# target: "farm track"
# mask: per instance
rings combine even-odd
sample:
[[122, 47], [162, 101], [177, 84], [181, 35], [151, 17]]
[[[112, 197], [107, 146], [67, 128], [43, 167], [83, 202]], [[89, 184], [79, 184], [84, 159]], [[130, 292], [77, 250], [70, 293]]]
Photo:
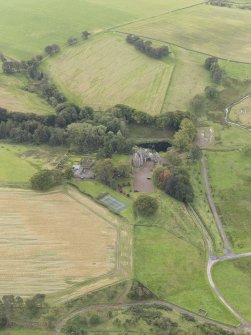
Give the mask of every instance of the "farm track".
[[251, 133], [251, 128], [249, 127], [244, 126], [240, 124], [232, 122], [229, 119], [229, 114], [231, 110], [232, 107], [251, 97], [251, 92], [243, 97], [232, 103], [225, 108], [225, 122], [230, 125], [233, 126], [240, 128], [244, 130], [250, 131]]
[[179, 313], [186, 314], [197, 319], [202, 322], [205, 322], [209, 324], [216, 325], [226, 330], [229, 330], [233, 332], [238, 333], [244, 329], [238, 328], [215, 321], [208, 319], [197, 314], [189, 311], [178, 306], [167, 302], [156, 300], [140, 302], [131, 303], [113, 304], [96, 304], [84, 307], [72, 312], [58, 322], [54, 330], [54, 335], [60, 335], [62, 329], [68, 321], [79, 315], [86, 312], [100, 310], [119, 310], [137, 306], [146, 307], [161, 307], [166, 308], [164, 307], [170, 308]]
[[[180, 48], [184, 50], [199, 54], [204, 56], [211, 57], [215, 57], [219, 59], [219, 60], [228, 61], [228, 62], [242, 64], [251, 65], [251, 62], [245, 62], [232, 59], [228, 58], [224, 58], [216, 55], [211, 54], [201, 51], [193, 49], [188, 48], [180, 44], [166, 40], [160, 39], [155, 38], [151, 37], [145, 35], [137, 34], [137, 36], [153, 41], [164, 43]], [[114, 30], [113, 32], [125, 35], [127, 35], [130, 33], [126, 32], [117, 30]]]
[[[210, 185], [209, 180], [207, 167], [205, 158], [202, 158], [201, 162], [202, 166], [202, 173], [204, 177], [205, 186], [208, 202], [210, 206], [212, 212], [220, 235], [222, 240], [225, 253], [223, 256], [215, 256], [212, 245], [210, 236], [209, 235], [203, 224], [198, 216], [191, 206], [187, 204], [187, 209], [194, 218], [199, 225], [202, 231], [204, 237], [207, 243], [208, 250], [208, 254], [207, 275], [209, 283], [212, 289], [217, 296], [225, 306], [241, 323], [240, 328], [245, 331], [251, 331], [251, 324], [247, 321], [231, 306], [228, 303], [221, 294], [217, 288], [213, 280], [212, 275], [212, 268], [216, 263], [225, 261], [230, 260], [238, 259], [251, 256], [251, 252], [247, 252], [242, 254], [235, 254], [233, 253], [227, 236], [225, 232], [224, 227], [220, 218], [217, 211], [212, 194]], [[239, 127], [240, 125], [233, 123], [227, 121], [229, 109], [233, 106], [246, 99], [251, 96], [251, 94], [246, 96], [233, 103], [226, 108], [226, 120], [229, 124], [234, 125]], [[240, 127], [244, 129], [251, 131], [251, 129], [244, 127]]]

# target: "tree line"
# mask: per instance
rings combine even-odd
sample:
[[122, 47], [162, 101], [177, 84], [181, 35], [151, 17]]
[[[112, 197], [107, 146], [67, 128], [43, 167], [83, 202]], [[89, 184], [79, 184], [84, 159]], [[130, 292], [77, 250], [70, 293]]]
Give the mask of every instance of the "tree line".
[[[133, 143], [128, 137], [128, 124], [144, 125], [177, 131], [180, 127], [182, 121], [188, 114], [184, 112], [171, 113], [171, 112], [154, 117], [147, 114], [124, 105], [118, 105], [111, 109], [104, 112], [95, 111], [90, 107], [86, 107], [80, 108], [74, 104], [67, 102], [58, 103], [55, 109], [56, 115], [39, 116], [32, 113], [26, 113], [10, 112], [0, 107], [0, 139], [6, 139], [16, 143], [48, 144], [53, 146], [60, 145], [66, 145], [79, 152], [98, 152], [99, 157], [111, 157], [113, 153], [127, 153], [131, 150]], [[51, 92], [55, 92], [54, 89], [43, 91], [47, 97], [51, 97]]]
[[160, 59], [166, 57], [170, 52], [168, 46], [154, 47], [152, 46], [152, 42], [148, 40], [146, 41], [143, 40], [143, 39], [136, 35], [129, 34], [126, 38], [127, 43], [134, 45], [136, 49], [140, 50], [140, 51], [148, 56], [156, 59]]
[[10, 327], [12, 324], [12, 320], [15, 319], [26, 317], [28, 319], [38, 318], [44, 313], [48, 312], [49, 308], [48, 304], [45, 301], [45, 294], [37, 294], [30, 298], [25, 300], [19, 296], [7, 295], [3, 296], [0, 300], [0, 330]]

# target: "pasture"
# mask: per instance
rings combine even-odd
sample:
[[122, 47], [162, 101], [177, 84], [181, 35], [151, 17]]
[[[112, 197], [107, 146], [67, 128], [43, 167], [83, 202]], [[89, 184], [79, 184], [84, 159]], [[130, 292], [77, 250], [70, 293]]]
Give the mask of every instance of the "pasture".
[[250, 223], [251, 207], [250, 181], [251, 175], [251, 157], [246, 154], [242, 151], [232, 151], [228, 152], [208, 152], [207, 155], [208, 165], [210, 181], [215, 202], [220, 215], [221, 215], [224, 227], [235, 252], [241, 252], [250, 251], [251, 247], [251, 227]]
[[199, 309], [205, 309], [208, 313], [208, 317], [217, 320], [230, 323], [235, 324], [235, 320], [232, 316], [221, 304], [213, 294], [208, 284], [205, 272], [206, 262], [206, 251], [203, 238], [200, 231], [187, 212], [183, 204], [176, 201], [166, 195], [159, 193], [158, 197], [160, 208], [158, 212], [154, 217], [141, 219], [136, 220], [137, 225], [134, 229], [134, 270], [136, 278], [140, 281], [159, 297], [159, 298], [181, 306], [193, 311], [199, 314]]
[[117, 255], [116, 242], [117, 238], [116, 221], [109, 212], [87, 198], [81, 195], [77, 191], [70, 189], [68, 193], [54, 192], [43, 194], [23, 190], [0, 188], [0, 223], [1, 229], [0, 250], [2, 257], [0, 268], [1, 275], [0, 282], [0, 295], [12, 294], [27, 296], [42, 292], [46, 294], [61, 292], [82, 282], [106, 274], [114, 269]]
[[13, 329], [10, 329], [6, 330], [0, 331], [0, 335], [52, 335], [52, 333], [48, 331], [38, 330], [22, 329], [24, 330]]
[[11, 0], [7, 1], [1, 1], [0, 8], [1, 15], [0, 30], [0, 50], [8, 56], [20, 59], [25, 59], [39, 53], [41, 53], [46, 45], [54, 43], [64, 44], [69, 37], [73, 36], [80, 37], [81, 31], [88, 30], [94, 33], [113, 26], [124, 24], [130, 21], [159, 14], [163, 12], [181, 8], [199, 2], [198, 0], [171, 0], [167, 2], [164, 0], [148, 1], [138, 0], [130, 0], [125, 2], [124, 0], [94, 0], [90, 1], [86, 0], [77, 0], [73, 2], [66, 0], [44, 0], [38, 3], [31, 0], [23, 0], [20, 7], [20, 0]]
[[0, 107], [7, 109], [9, 111], [15, 112], [19, 112], [34, 113], [40, 115], [45, 115], [53, 113], [53, 109], [45, 101], [40, 98], [34, 93], [27, 92], [23, 88], [27, 83], [24, 77], [20, 76], [7, 76], [0, 72]]
[[223, 295], [230, 304], [247, 320], [251, 323], [251, 299], [250, 301], [251, 293], [251, 257], [247, 257], [236, 260], [221, 262], [215, 265], [213, 269], [213, 277], [217, 286]]
[[239, 9], [232, 9], [203, 4], [194, 7], [171, 13], [158, 17], [140, 22], [133, 23], [122, 28], [122, 31], [150, 37], [155, 39], [173, 43], [197, 51], [228, 59], [245, 62], [250, 62], [250, 55], [251, 47], [249, 41], [249, 37], [251, 30], [251, 12]]
[[231, 108], [230, 112], [229, 117], [231, 121], [248, 127], [251, 127], [251, 97], [250, 97], [235, 105]]
[[82, 105], [88, 105], [98, 109], [108, 108], [120, 103], [128, 105], [153, 115], [160, 113], [165, 97], [172, 70], [172, 65], [164, 62], [152, 59], [144, 55], [131, 46], [126, 43], [124, 35], [108, 34], [98, 35], [87, 42], [78, 46], [67, 48], [58, 56], [49, 60], [46, 68], [53, 80], [70, 99]]
[[211, 83], [209, 72], [205, 70], [204, 65], [205, 57], [201, 55], [196, 53], [190, 52], [181, 48], [173, 47], [172, 45], [172, 49], [174, 60], [174, 67], [167, 91], [165, 102], [162, 109], [163, 112], [170, 111], [183, 110], [187, 110], [193, 97], [198, 94], [203, 94], [205, 87], [210, 85], [210, 81]]
[[35, 172], [42, 168], [53, 168], [60, 160], [65, 153], [65, 149], [64, 148], [29, 145], [11, 144], [0, 142], [0, 186], [16, 186], [27, 187], [29, 184], [29, 180]]

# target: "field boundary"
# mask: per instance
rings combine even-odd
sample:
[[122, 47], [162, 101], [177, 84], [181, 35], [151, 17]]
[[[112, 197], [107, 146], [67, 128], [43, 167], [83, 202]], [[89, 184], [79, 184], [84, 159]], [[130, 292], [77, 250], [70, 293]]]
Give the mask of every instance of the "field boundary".
[[251, 93], [248, 94], [235, 101], [229, 105], [225, 108], [225, 121], [226, 123], [231, 125], [242, 129], [251, 132], [251, 128], [246, 126], [241, 125], [241, 124], [230, 121], [229, 116], [229, 115], [231, 111], [232, 107], [237, 105], [243, 101], [251, 97]]
[[[155, 38], [139, 34], [135, 34], [138, 36], [142, 38], [148, 39], [154, 41], [160, 42], [175, 46], [182, 49], [195, 53], [210, 57], [214, 57], [219, 59], [220, 60], [226, 61], [234, 63], [242, 64], [251, 65], [251, 62], [245, 62], [231, 59], [225, 58], [211, 54], [205, 52], [192, 49], [186, 47], [182, 45], [178, 44], [174, 42], [169, 41]], [[118, 31], [120, 30], [115, 30], [114, 32], [125, 35], [132, 34], [128, 32]]]

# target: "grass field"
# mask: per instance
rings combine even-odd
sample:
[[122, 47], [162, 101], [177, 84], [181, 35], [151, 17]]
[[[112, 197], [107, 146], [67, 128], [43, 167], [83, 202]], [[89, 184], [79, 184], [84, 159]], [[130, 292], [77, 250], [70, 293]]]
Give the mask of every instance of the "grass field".
[[192, 0], [171, 0], [167, 2], [164, 0], [157, 0], [153, 2], [150, 0], [145, 1], [141, 0], [130, 0], [126, 2], [122, 0], [75, 0], [73, 4], [67, 0], [44, 0], [38, 3], [31, 0], [23, 0], [21, 6], [19, 0], [11, 0], [7, 1], [1, 1], [0, 8], [1, 15], [0, 30], [0, 50], [13, 58], [25, 59], [41, 52], [47, 44], [58, 43], [63, 44], [71, 36], [80, 36], [81, 32], [85, 30], [96, 32], [106, 28], [128, 22], [139, 18], [152, 16], [163, 12], [191, 5], [200, 1]]
[[6, 330], [0, 331], [0, 334], [3, 335], [52, 335], [52, 333], [47, 331], [38, 330], [34, 330], [24, 329], [26, 330], [10, 329], [12, 330], [8, 329], [10, 330]]
[[66, 151], [64, 148], [51, 147], [26, 145], [17, 145], [0, 142], [0, 186], [12, 186], [10, 185], [18, 186], [27, 187], [29, 180], [33, 174], [37, 172], [40, 168], [51, 168], [55, 167], [56, 163], [60, 160]]
[[47, 69], [54, 80], [68, 97], [81, 105], [85, 104], [98, 108], [109, 108], [119, 103], [126, 104], [154, 115], [161, 111], [172, 70], [172, 65], [161, 61], [154, 60], [135, 50], [135, 48], [125, 42], [125, 36], [110, 34], [106, 34], [94, 38], [82, 45], [67, 49], [57, 57], [50, 60]]
[[245, 81], [246, 80], [251, 80], [251, 64], [242, 64], [233, 62], [225, 61], [220, 60], [219, 63], [220, 67], [224, 70], [227, 75], [232, 78]]
[[251, 97], [247, 98], [247, 99], [232, 107], [230, 111], [229, 117], [231, 121], [241, 124], [245, 126], [251, 127]]
[[175, 47], [172, 47], [172, 51], [174, 54], [175, 59], [174, 64], [174, 68], [168, 89], [164, 105], [162, 110], [163, 112], [168, 111], [187, 110], [192, 99], [195, 95], [204, 93], [205, 87], [210, 85], [211, 80], [208, 71], [205, 70], [204, 66], [205, 57], [201, 55], [187, 51], [183, 49]]
[[164, 195], [158, 195], [160, 206], [158, 214], [153, 218], [144, 219], [137, 221], [137, 225], [134, 230], [134, 266], [136, 278], [143, 283], [160, 298], [176, 304], [198, 313], [200, 309], [205, 309], [208, 313], [208, 317], [230, 323], [235, 323], [234, 319], [215, 297], [208, 284], [205, 271], [206, 263], [206, 252], [202, 236], [196, 225], [186, 211], [183, 204], [179, 203]]
[[10, 111], [16, 112], [20, 112], [35, 113], [40, 115], [53, 113], [53, 109], [45, 102], [41, 99], [35, 94], [27, 92], [22, 89], [27, 83], [26, 83], [25, 79], [20, 76], [9, 76], [5, 75], [0, 72], [0, 107], [5, 108]]
[[1, 276], [0, 283], [0, 295], [13, 294], [25, 296], [41, 292], [46, 294], [61, 291], [86, 280], [103, 275], [112, 270], [115, 265], [116, 243], [117, 236], [115, 220], [111, 220], [109, 212], [77, 192], [71, 189], [69, 195], [58, 192], [43, 194], [20, 190], [0, 188], [0, 211], [1, 239], [0, 244], [1, 254], [3, 258], [0, 267]]
[[214, 55], [214, 56], [246, 62], [250, 62], [250, 50], [249, 37], [251, 30], [251, 12], [238, 9], [231, 9], [214, 6], [205, 5], [198, 6], [181, 11], [176, 12], [142, 22], [134, 23], [123, 28], [123, 31], [142, 35], [166, 41], [172, 42], [190, 49]]
[[213, 191], [213, 195], [218, 209], [223, 221], [224, 226], [234, 250], [239, 252], [250, 251], [251, 247], [251, 227], [250, 223], [251, 207], [250, 181], [251, 175], [251, 157], [240, 151], [233, 151], [231, 152], [214, 152], [207, 153], [209, 173], [211, 186]]
[[193, 203], [193, 207], [199, 215], [203, 222], [211, 239], [215, 254], [220, 255], [223, 253], [223, 247], [221, 238], [213, 216], [209, 206], [208, 201], [206, 196], [204, 180], [203, 178], [201, 165], [200, 161], [198, 162], [194, 162], [190, 169], [191, 180], [195, 195]]
[[251, 293], [251, 258], [247, 257], [238, 260], [228, 261], [216, 264], [213, 270], [213, 276], [216, 284], [228, 302], [247, 320], [251, 323], [251, 299], [250, 301]]

